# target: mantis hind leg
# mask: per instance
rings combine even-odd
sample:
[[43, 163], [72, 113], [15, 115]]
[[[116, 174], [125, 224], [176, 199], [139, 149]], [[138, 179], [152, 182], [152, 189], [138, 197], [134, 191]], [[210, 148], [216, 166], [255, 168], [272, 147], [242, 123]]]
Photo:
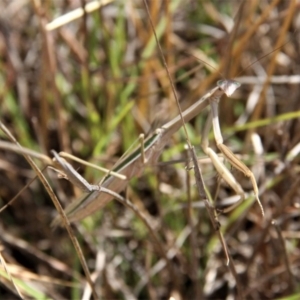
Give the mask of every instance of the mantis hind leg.
[[[236, 194], [240, 196], [240, 198], [237, 203], [238, 203], [244, 200], [244, 192], [242, 188], [230, 172], [226, 167], [221, 161], [220, 159], [213, 149], [209, 147], [208, 138], [208, 134], [210, 130], [212, 122], [212, 113], [210, 112], [207, 119], [202, 135], [202, 137], [201, 146], [203, 150], [210, 158], [215, 168], [219, 174], [236, 193]], [[233, 208], [230, 207], [225, 210], [222, 210], [225, 212], [234, 208], [237, 204], [236, 205], [235, 203]]]
[[225, 145], [223, 143], [217, 145], [219, 149], [230, 163], [234, 167], [240, 171], [247, 177], [250, 179], [252, 184], [255, 197], [260, 207], [263, 217], [264, 215], [264, 210], [259, 198], [259, 193], [255, 177], [251, 170], [241, 161], [237, 158], [233, 152]]
[[245, 199], [245, 194], [242, 188], [231, 173], [226, 167], [220, 160], [217, 154], [209, 147], [208, 140], [208, 134], [212, 123], [218, 148], [223, 154], [226, 159], [236, 168], [245, 174], [251, 180], [255, 196], [257, 201], [259, 205], [263, 216], [264, 216], [264, 211], [261, 203], [259, 199], [258, 194], [259, 194], [255, 178], [253, 174], [247, 166], [237, 158], [234, 154], [227, 146], [223, 144], [223, 140], [220, 129], [219, 124], [217, 113], [217, 103], [212, 101], [212, 108], [211, 112], [210, 112], [203, 131], [201, 146], [202, 146], [203, 150], [210, 158], [214, 166], [219, 174], [236, 193], [240, 198], [235, 204], [223, 210], [223, 212], [227, 212], [235, 208], [239, 203]]
[[[251, 171], [243, 162], [238, 159], [235, 155], [227, 146], [223, 144], [223, 138], [221, 132], [219, 123], [218, 110], [218, 106], [219, 98], [215, 98], [210, 101], [211, 111], [207, 123], [205, 130], [206, 139], [207, 139], [208, 129], [210, 127], [212, 122], [216, 143], [219, 149], [223, 154], [227, 160], [231, 163], [232, 166], [244, 173], [244, 175], [248, 177], [251, 181], [253, 188], [255, 197], [260, 207], [263, 217], [264, 215], [264, 211], [261, 203], [259, 199], [259, 193], [256, 181], [254, 175]], [[233, 183], [230, 183], [231, 179], [227, 173], [223, 177], [234, 190], [237, 190], [237, 182], [234, 180], [236, 183], [234, 189]], [[208, 147], [208, 142], [206, 142], [206, 147]], [[228, 171], [229, 175], [231, 173]]]
[[216, 154], [214, 150], [209, 147], [205, 147], [207, 148], [203, 148], [204, 152], [209, 156], [215, 168], [219, 174], [225, 181], [235, 192], [236, 194], [240, 196], [240, 199], [233, 205], [225, 209], [221, 210], [223, 212], [228, 212], [235, 208], [239, 203], [245, 199], [244, 192], [242, 188], [239, 183], [238, 183], [234, 177], [226, 167], [221, 161], [217, 154]]

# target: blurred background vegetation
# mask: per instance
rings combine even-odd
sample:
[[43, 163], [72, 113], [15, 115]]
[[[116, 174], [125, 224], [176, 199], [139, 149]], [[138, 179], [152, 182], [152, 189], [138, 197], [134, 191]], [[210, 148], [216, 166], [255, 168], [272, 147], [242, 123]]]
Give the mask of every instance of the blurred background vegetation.
[[[92, 275], [99, 299], [231, 299], [237, 297], [251, 299], [298, 299], [300, 274], [299, 228], [300, 182], [299, 176], [300, 108], [299, 72], [300, 68], [300, 9], [296, 1], [263, 0], [257, 1], [154, 0], [146, 1], [183, 110], [203, 96], [220, 78], [236, 78], [243, 86], [230, 98], [221, 99], [220, 118], [224, 141], [253, 171], [257, 179], [266, 216], [262, 218], [259, 208], [250, 198], [232, 212], [220, 216], [220, 225], [234, 263], [236, 275], [228, 266], [219, 240], [195, 187], [193, 175], [186, 167], [185, 136], [181, 130], [171, 138], [157, 165], [146, 168], [141, 178], [133, 178], [126, 192], [127, 197], [150, 219], [173, 268], [172, 274], [149, 237], [148, 230], [134, 212], [113, 201], [102, 210], [73, 226]], [[90, 1], [83, 0], [53, 1], [1, 0], [0, 9], [0, 121], [5, 124], [23, 146], [48, 155], [51, 149], [69, 152], [87, 161], [109, 168], [135, 143], [140, 133], [148, 134], [179, 113], [153, 34], [143, 0], [118, 1], [106, 0], [96, 9], [71, 20], [66, 19]], [[87, 300], [90, 293], [76, 253], [64, 228], [52, 229], [50, 224], [56, 214], [52, 201], [38, 179], [22, 192], [16, 201], [0, 213], [0, 243], [1, 247], [0, 292], [4, 299], [20, 298], [8, 274], [12, 277], [24, 298], [45, 299], [80, 299], [83, 292]], [[0, 149], [0, 207], [8, 203], [35, 175], [22, 156], [8, 149]], [[214, 195], [219, 181], [216, 172], [200, 147], [201, 132], [206, 116], [204, 111], [187, 125], [189, 135], [197, 153], [207, 188]], [[64, 207], [82, 193], [66, 181], [58, 180], [54, 172], [44, 172]], [[98, 171], [71, 163], [89, 182], [97, 183], [102, 174]], [[216, 205], [221, 207], [234, 192], [222, 181]], [[251, 182], [236, 170], [231, 170], [246, 192], [251, 192]], [[0, 140], [9, 140], [4, 133], [0, 132]], [[57, 20], [66, 22], [55, 27]], [[194, 207], [187, 205], [190, 198]], [[2, 267], [5, 260], [8, 269]]]

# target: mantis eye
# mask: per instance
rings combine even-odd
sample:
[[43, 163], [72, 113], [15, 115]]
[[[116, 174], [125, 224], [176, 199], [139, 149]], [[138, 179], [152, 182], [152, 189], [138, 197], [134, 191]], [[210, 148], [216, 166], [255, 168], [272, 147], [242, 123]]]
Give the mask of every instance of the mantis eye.
[[242, 85], [238, 82], [233, 80], [219, 80], [217, 83], [218, 87], [221, 88], [228, 97], [232, 95], [235, 91], [235, 90], [241, 86]]

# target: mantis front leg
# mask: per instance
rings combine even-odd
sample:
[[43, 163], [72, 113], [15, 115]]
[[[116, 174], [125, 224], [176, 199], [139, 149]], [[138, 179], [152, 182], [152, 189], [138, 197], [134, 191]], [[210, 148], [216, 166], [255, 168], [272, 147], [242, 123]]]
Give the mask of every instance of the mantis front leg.
[[[221, 132], [219, 123], [218, 110], [218, 104], [221, 96], [225, 92], [227, 96], [231, 95], [239, 85], [235, 82], [225, 81], [219, 81], [218, 85], [220, 89], [210, 100], [211, 110], [208, 117], [203, 133], [201, 145], [204, 151], [210, 158], [216, 169], [220, 175], [231, 187], [240, 197], [239, 201], [235, 204], [224, 211], [225, 212], [230, 211], [238, 205], [240, 201], [244, 200], [244, 191], [240, 185], [229, 171], [225, 166], [220, 160], [216, 153], [209, 147], [208, 140], [208, 134], [212, 123], [216, 143], [218, 148], [223, 154], [226, 159], [230, 162], [232, 166], [244, 173], [246, 177], [250, 178], [253, 188], [254, 194], [259, 205], [263, 216], [264, 216], [264, 211], [261, 203], [259, 199], [259, 193], [256, 181], [254, 175], [251, 171], [243, 162], [238, 159], [235, 155], [227, 146], [223, 144], [223, 138]], [[236, 85], [233, 88], [231, 84]]]

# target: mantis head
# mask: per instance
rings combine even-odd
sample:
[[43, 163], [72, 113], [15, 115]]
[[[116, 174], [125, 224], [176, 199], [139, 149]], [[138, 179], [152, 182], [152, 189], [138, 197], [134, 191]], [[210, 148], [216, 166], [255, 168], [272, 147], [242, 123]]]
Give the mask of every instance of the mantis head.
[[234, 80], [219, 80], [217, 83], [218, 87], [223, 90], [225, 94], [229, 97], [230, 96], [234, 93], [236, 89], [240, 87], [241, 85], [240, 83]]

